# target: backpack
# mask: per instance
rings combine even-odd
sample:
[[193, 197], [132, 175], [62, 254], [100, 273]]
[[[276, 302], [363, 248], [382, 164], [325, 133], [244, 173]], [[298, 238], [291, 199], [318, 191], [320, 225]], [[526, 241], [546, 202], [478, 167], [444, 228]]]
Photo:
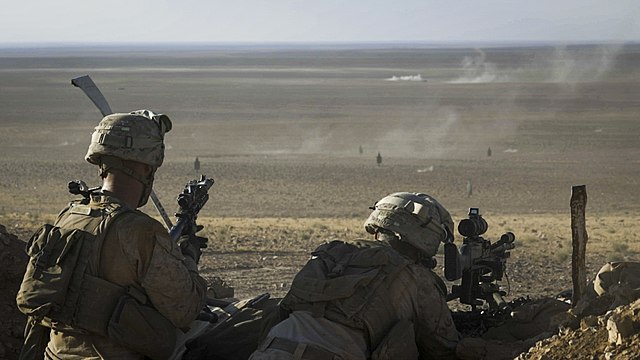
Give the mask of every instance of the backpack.
[[98, 277], [102, 246], [110, 227], [120, 215], [134, 210], [117, 203], [109, 203], [102, 207], [93, 207], [84, 199], [73, 203], [61, 213], [54, 225], [45, 224], [29, 240], [26, 250], [30, 258], [16, 301], [19, 309], [40, 324], [55, 330], [94, 334], [104, 336], [121, 345], [152, 359], [167, 359], [173, 352], [176, 341], [177, 331], [174, 325], [153, 307], [145, 293], [133, 286], [124, 287]]
[[336, 240], [318, 247], [312, 254], [312, 258], [295, 277], [290, 290], [283, 300], [281, 306], [288, 311], [304, 310], [309, 311], [316, 317], [323, 317], [350, 327], [363, 330], [368, 336], [371, 349], [375, 349], [387, 333], [397, 321], [395, 307], [391, 301], [392, 297], [388, 292], [388, 285], [411, 262], [391, 248], [378, 242], [361, 242], [351, 244]]

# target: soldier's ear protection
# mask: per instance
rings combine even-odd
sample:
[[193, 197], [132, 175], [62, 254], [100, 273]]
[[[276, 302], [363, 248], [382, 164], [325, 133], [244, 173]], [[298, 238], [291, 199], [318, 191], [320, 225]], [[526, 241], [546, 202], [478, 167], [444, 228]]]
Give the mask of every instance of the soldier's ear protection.
[[445, 238], [443, 242], [446, 243], [453, 243], [454, 241], [454, 236], [452, 232], [447, 226], [443, 224], [442, 226], [445, 232]]

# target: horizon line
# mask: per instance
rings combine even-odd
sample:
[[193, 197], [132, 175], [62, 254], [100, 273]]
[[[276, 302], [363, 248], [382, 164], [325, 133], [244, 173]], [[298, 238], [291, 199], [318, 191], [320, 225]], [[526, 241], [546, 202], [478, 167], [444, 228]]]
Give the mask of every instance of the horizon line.
[[290, 48], [301, 47], [337, 47], [341, 48], [350, 46], [363, 47], [377, 46], [392, 47], [402, 46], [435, 47], [449, 48], [453, 47], [486, 46], [519, 46], [582, 45], [626, 44], [630, 45], [639, 44], [640, 40], [623, 40], [619, 41], [609, 40], [453, 40], [449, 41], [261, 41], [257, 42], [251, 41], [155, 41], [109, 42], [54, 41], [34, 42], [0, 42], [0, 49], [33, 49], [52, 48], [52, 49], [89, 47], [96, 48], [110, 48], [119, 47], [123, 48], [138, 47], [152, 48], [171, 47], [191, 47], [195, 48], [218, 47], [255, 47], [259, 48], [272, 47], [286, 47]]

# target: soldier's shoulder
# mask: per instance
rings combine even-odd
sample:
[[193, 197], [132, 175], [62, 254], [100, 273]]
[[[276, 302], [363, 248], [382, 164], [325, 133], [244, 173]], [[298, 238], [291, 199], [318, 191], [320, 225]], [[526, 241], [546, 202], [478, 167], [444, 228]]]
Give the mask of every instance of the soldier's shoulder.
[[347, 244], [355, 246], [359, 248], [365, 249], [378, 248], [386, 250], [388, 249], [391, 250], [391, 248], [385, 243], [379, 241], [362, 238], [355, 238], [357, 239], [350, 240], [346, 242]]
[[174, 252], [175, 243], [172, 242], [167, 230], [159, 221], [139, 211], [135, 210], [121, 214], [113, 225], [122, 247], [126, 253], [136, 253], [141, 251], [145, 253], [156, 245], [158, 245], [169, 252]]
[[321, 251], [340, 252], [353, 252], [364, 251], [377, 247], [377, 243], [379, 242], [362, 239], [357, 239], [345, 241], [343, 240], [336, 239], [324, 242], [316, 248], [315, 252]]
[[119, 215], [117, 223], [118, 228], [122, 231], [126, 231], [134, 233], [142, 232], [159, 233], [166, 233], [167, 231], [159, 221], [144, 213], [138, 210], [133, 210], [131, 211], [127, 211]]
[[419, 263], [411, 262], [405, 267], [405, 271], [412, 277], [416, 279], [420, 279], [420, 282], [427, 286], [431, 286], [432, 284], [439, 283], [441, 279], [433, 270]]

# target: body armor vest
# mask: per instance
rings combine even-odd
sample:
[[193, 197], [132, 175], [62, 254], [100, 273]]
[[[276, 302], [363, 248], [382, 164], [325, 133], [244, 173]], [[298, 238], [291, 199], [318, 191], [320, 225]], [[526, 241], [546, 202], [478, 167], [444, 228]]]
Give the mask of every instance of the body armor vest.
[[350, 244], [340, 241], [333, 241], [319, 247], [312, 253], [313, 257], [295, 277], [289, 292], [282, 301], [282, 307], [286, 310], [293, 311], [300, 310], [311, 311], [314, 316], [323, 317], [346, 326], [363, 330], [368, 336], [370, 349], [375, 349], [386, 334], [398, 320], [392, 298], [389, 293], [389, 285], [404, 268], [411, 262], [391, 248], [379, 242], [362, 241], [356, 244]]
[[112, 222], [120, 214], [132, 210], [122, 204], [110, 203], [104, 206], [90, 205], [87, 199], [73, 202], [62, 211], [54, 225], [45, 224], [29, 240], [26, 251], [30, 258], [21, 286], [16, 299], [19, 310], [51, 329], [81, 332], [91, 332], [106, 336], [107, 328], [112, 311], [126, 290], [122, 287], [100, 278], [98, 272], [103, 241]]

